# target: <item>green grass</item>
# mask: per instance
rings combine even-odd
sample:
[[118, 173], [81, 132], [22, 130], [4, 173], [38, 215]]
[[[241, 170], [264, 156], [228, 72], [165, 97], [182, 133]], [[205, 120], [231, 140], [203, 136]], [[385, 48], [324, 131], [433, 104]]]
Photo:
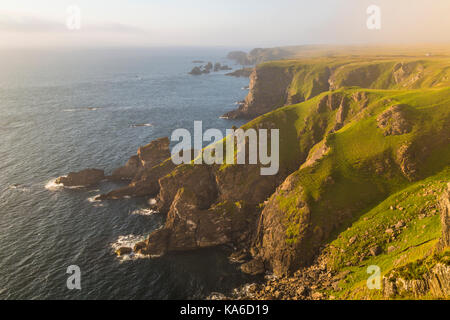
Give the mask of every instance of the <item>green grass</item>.
[[[435, 246], [441, 234], [441, 227], [438, 207], [435, 205], [450, 178], [450, 166], [441, 172], [430, 178], [417, 182], [390, 196], [372, 209], [364, 213], [346, 230], [338, 235], [336, 239], [331, 242], [327, 250], [330, 258], [329, 265], [336, 272], [350, 271], [349, 275], [339, 283], [340, 290], [327, 293], [343, 299], [354, 298], [383, 298], [380, 290], [369, 290], [366, 286], [366, 281], [369, 276], [366, 272], [368, 265], [376, 265], [380, 267], [383, 276], [395, 268], [401, 270], [406, 279], [418, 277], [431, 267], [422, 261], [432, 254]], [[383, 252], [377, 256], [372, 256], [368, 250], [374, 246], [379, 246]], [[385, 231], [390, 228], [397, 231], [394, 239]], [[392, 227], [402, 220], [406, 225], [399, 229]], [[441, 255], [440, 260], [444, 260]], [[356, 238], [353, 242], [349, 241]]]

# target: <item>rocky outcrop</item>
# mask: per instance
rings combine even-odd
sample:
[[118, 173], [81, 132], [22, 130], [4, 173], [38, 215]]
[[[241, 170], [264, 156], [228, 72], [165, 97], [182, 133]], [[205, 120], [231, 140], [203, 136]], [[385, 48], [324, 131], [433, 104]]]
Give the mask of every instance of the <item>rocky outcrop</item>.
[[133, 197], [152, 196], [156, 195], [159, 191], [159, 179], [168, 174], [176, 167], [170, 159], [166, 159], [165, 161], [149, 169], [144, 170], [141, 174], [128, 185], [124, 187], [117, 189], [111, 191], [105, 194], [96, 197], [96, 200], [118, 199], [126, 197]]
[[243, 264], [240, 267], [242, 271], [243, 272], [247, 274], [254, 275], [264, 274], [266, 270], [264, 263], [261, 258], [255, 258], [250, 261]]
[[245, 99], [245, 103], [236, 110], [226, 113], [221, 117], [231, 119], [242, 118], [254, 118], [282, 106], [286, 103], [286, 90], [293, 76], [288, 72], [290, 71], [283, 68], [264, 66], [266, 67], [256, 67], [253, 71], [250, 76], [249, 93]]
[[391, 272], [383, 278], [383, 294], [385, 298], [394, 298], [400, 296], [412, 296], [415, 298], [420, 298], [429, 295], [434, 298], [446, 298], [450, 297], [450, 266], [441, 263], [437, 263], [418, 279], [406, 279], [396, 270]]
[[408, 112], [410, 107], [406, 105], [396, 105], [391, 107], [382, 113], [378, 116], [377, 121], [378, 127], [382, 129], [385, 136], [394, 135], [400, 135], [408, 133], [412, 130], [412, 124], [409, 118]]
[[167, 159], [171, 156], [169, 148], [170, 141], [168, 137], [162, 137], [151, 142], [145, 146], [139, 147], [137, 154], [131, 157], [124, 166], [114, 170], [111, 176], [112, 179], [121, 180], [136, 180], [148, 169], [150, 169]]
[[211, 71], [216, 72], [226, 70], [231, 70], [233, 69], [226, 65], [221, 65], [223, 64], [216, 62], [213, 66], [212, 62], [208, 62], [206, 65], [202, 66], [196, 66], [188, 73], [192, 75], [196, 75], [209, 74]]
[[126, 255], [132, 253], [132, 248], [128, 247], [121, 247], [119, 248], [114, 252], [118, 255], [116, 256], [121, 256]]
[[141, 162], [139, 158], [139, 156], [135, 155], [129, 158], [129, 159], [123, 167], [118, 168], [114, 170], [111, 176], [111, 179], [116, 180], [131, 180], [139, 173], [142, 168]]
[[414, 146], [410, 141], [401, 145], [398, 149], [396, 155], [396, 160], [402, 172], [407, 179], [411, 181], [415, 179], [417, 176], [418, 162], [420, 158], [415, 150]]
[[66, 176], [62, 176], [56, 179], [55, 183], [70, 187], [77, 186], [89, 186], [94, 185], [105, 179], [104, 171], [99, 169], [85, 169], [78, 172], [71, 172]]
[[[301, 266], [305, 266], [313, 257], [311, 251], [313, 247], [306, 246], [302, 239], [306, 239], [310, 235], [310, 208], [301, 198], [302, 190], [297, 188], [297, 176], [293, 174], [286, 179], [271, 197], [263, 209], [258, 227], [257, 235], [257, 239], [254, 247], [256, 259], [263, 259], [267, 269], [272, 271], [277, 275], [283, 275], [295, 271]], [[294, 193], [298, 195], [295, 205], [298, 211], [293, 215], [285, 211], [282, 205], [280, 205], [280, 197], [289, 193]], [[295, 229], [288, 226], [295, 225]]]
[[348, 102], [346, 96], [341, 93], [337, 92], [332, 92], [322, 97], [317, 106], [317, 111], [318, 113], [322, 113], [328, 111], [333, 111], [339, 108], [339, 107], [348, 108]]
[[210, 166], [206, 165], [189, 165], [185, 164], [178, 167], [169, 175], [167, 175], [159, 179], [160, 190], [157, 201], [158, 205], [158, 209], [162, 212], [167, 212], [175, 198], [175, 196], [181, 188], [192, 191], [196, 196], [197, 206], [201, 209], [206, 209], [214, 202], [217, 197], [217, 186]]
[[200, 75], [204, 73], [201, 67], [195, 66], [189, 73], [189, 74], [194, 75]]
[[226, 244], [233, 244], [238, 245], [249, 241], [252, 229], [251, 226], [255, 222], [255, 217], [245, 204], [238, 202], [234, 203], [230, 202], [224, 202], [213, 205], [205, 209], [205, 199], [198, 196], [196, 192], [191, 191], [188, 187], [183, 187], [177, 191], [171, 204], [164, 227], [156, 231], [150, 235], [147, 241], [147, 246], [141, 250], [141, 253], [152, 255], [161, 255], [167, 252], [176, 251], [183, 251], [215, 246]]
[[139, 148], [137, 154], [131, 157], [124, 166], [114, 170], [110, 179], [115, 180], [131, 180], [128, 186], [113, 190], [108, 193], [97, 196], [95, 200], [118, 199], [126, 197], [153, 196], [159, 192], [159, 185], [158, 180], [172, 171], [176, 167], [170, 159], [171, 156], [169, 148], [170, 141], [166, 136], [152, 141], [147, 145]]
[[439, 244], [439, 248], [442, 249], [450, 246], [450, 183], [448, 183], [447, 188], [443, 193], [441, 197], [439, 202], [440, 214], [441, 220], [442, 232]]

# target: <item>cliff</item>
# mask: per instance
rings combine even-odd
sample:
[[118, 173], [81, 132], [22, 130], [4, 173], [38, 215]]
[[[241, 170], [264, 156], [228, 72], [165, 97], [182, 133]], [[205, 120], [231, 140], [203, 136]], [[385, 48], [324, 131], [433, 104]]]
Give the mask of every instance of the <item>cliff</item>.
[[290, 105], [308, 100], [326, 91], [355, 86], [364, 88], [379, 89], [405, 89], [436, 88], [447, 87], [450, 83], [450, 59], [406, 57], [400, 60], [389, 57], [377, 57], [372, 59], [362, 58], [315, 58], [269, 62], [258, 65], [250, 76], [249, 92], [244, 104], [236, 110], [227, 113], [222, 116], [229, 119], [241, 118], [251, 119], [285, 105]]

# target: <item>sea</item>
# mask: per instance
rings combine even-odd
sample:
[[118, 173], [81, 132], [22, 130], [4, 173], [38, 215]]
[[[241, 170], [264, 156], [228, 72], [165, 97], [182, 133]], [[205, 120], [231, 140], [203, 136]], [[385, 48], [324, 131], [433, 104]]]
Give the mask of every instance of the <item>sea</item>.
[[[203, 129], [216, 128], [224, 130], [244, 123], [220, 118], [222, 114], [233, 109], [247, 94], [248, 79], [225, 76], [226, 70], [194, 77], [188, 74], [198, 60], [225, 63], [235, 69], [240, 67], [225, 58], [229, 48], [67, 48], [63, 49], [13, 49], [0, 51], [0, 299], [202, 299], [214, 292], [229, 293], [234, 288], [251, 280], [240, 272], [238, 266], [228, 261], [228, 248], [211, 248], [190, 252], [172, 253], [160, 258], [129, 256], [118, 258], [114, 252], [118, 247], [135, 243], [163, 225], [165, 216], [147, 209], [148, 198], [135, 198], [97, 202], [94, 197], [122, 185], [105, 181], [91, 188], [63, 188], [53, 183], [56, 177], [87, 168], [103, 168], [107, 174], [124, 163], [142, 146], [159, 137], [170, 136], [174, 129], [181, 128], [192, 130], [195, 119], [203, 121]], [[74, 264], [80, 271], [80, 289], [70, 289], [67, 284], [71, 275], [67, 269]]]

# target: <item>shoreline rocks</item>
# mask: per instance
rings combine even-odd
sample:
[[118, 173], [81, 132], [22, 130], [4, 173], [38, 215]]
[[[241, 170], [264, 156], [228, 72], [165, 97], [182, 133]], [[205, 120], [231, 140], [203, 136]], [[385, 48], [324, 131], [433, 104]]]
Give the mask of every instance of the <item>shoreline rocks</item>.
[[55, 181], [56, 184], [61, 184], [67, 187], [78, 187], [89, 186], [97, 184], [101, 181], [105, 179], [104, 171], [99, 169], [85, 169], [78, 172], [71, 172], [66, 176], [58, 177]]
[[114, 170], [111, 176], [111, 179], [116, 180], [138, 180], [138, 178], [146, 169], [150, 169], [154, 166], [162, 162], [171, 156], [169, 147], [170, 141], [168, 137], [163, 137], [152, 141], [147, 145], [139, 147], [137, 154], [131, 157], [124, 166]]
[[214, 72], [232, 70], [228, 65], [222, 65], [221, 63], [217, 62], [213, 65], [212, 61], [207, 63], [207, 64], [199, 66], [195, 66], [188, 74], [192, 75], [196, 75], [209, 74], [210, 72]]

